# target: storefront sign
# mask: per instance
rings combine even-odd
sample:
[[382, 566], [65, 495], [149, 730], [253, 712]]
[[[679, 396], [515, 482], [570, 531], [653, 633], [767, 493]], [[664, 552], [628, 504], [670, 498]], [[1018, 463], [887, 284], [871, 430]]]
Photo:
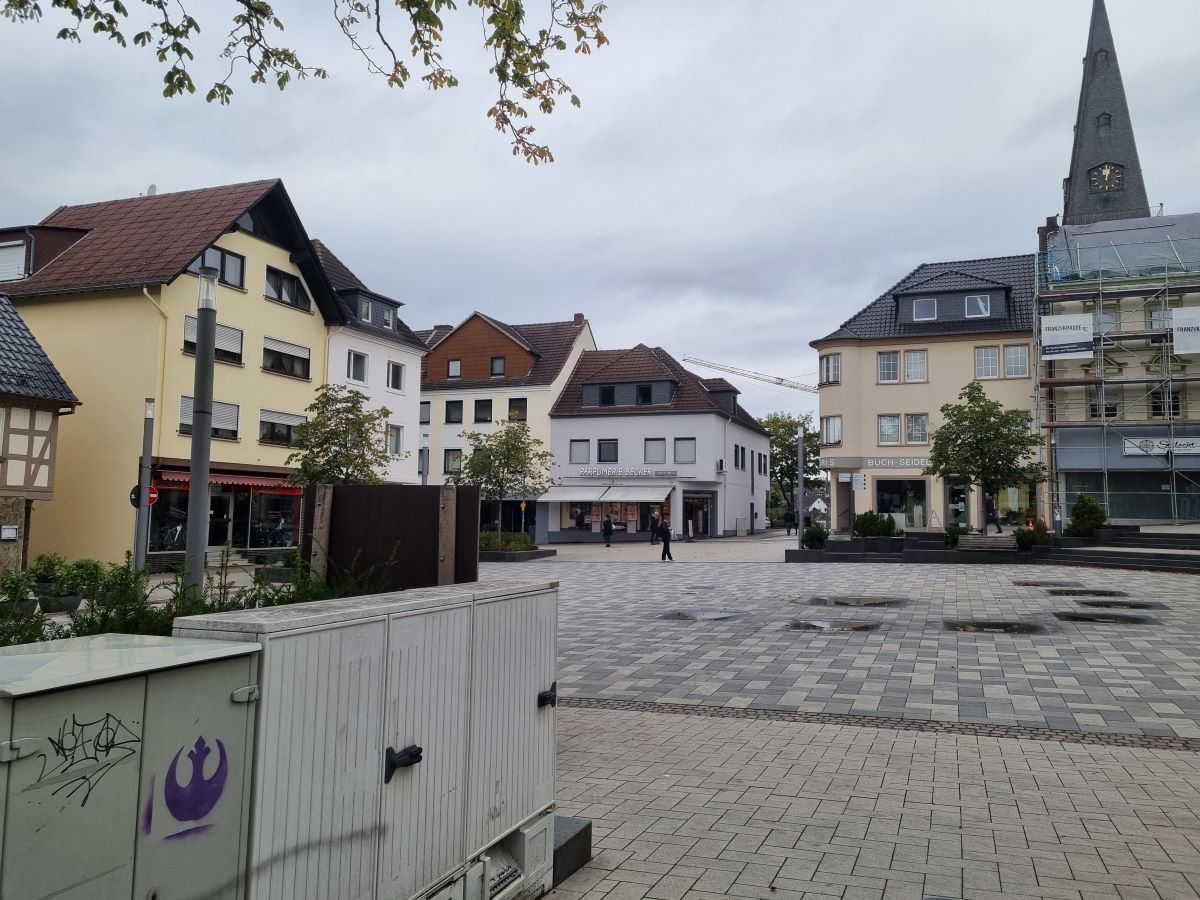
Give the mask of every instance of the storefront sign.
[[1043, 316], [1041, 320], [1041, 360], [1070, 359], [1091, 359], [1093, 355], [1093, 319], [1091, 313]]
[[1125, 438], [1123, 442], [1123, 456], [1163, 456], [1169, 453], [1180, 455], [1200, 455], [1200, 438]]
[[578, 477], [653, 477], [661, 473], [657, 473], [651, 468], [639, 468], [612, 466], [601, 466], [595, 467], [585, 466], [578, 470]]
[[824, 470], [835, 469], [861, 469], [865, 468], [900, 469], [922, 469], [928, 466], [929, 462], [928, 457], [851, 457], [821, 457], [818, 462], [819, 468]]
[[1191, 355], [1200, 354], [1200, 307], [1191, 307], [1187, 308], [1171, 310], [1171, 325], [1174, 350], [1175, 354], [1187, 354]]

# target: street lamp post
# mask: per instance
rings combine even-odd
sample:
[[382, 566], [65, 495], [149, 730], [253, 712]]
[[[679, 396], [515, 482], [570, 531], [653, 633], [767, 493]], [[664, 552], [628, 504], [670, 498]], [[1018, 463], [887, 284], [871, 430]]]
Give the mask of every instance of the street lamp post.
[[804, 531], [805, 525], [803, 513], [804, 507], [804, 477], [806, 469], [806, 427], [803, 421], [799, 425], [797, 435], [797, 482], [795, 490], [793, 515], [798, 535], [798, 547], [804, 548]]
[[151, 478], [151, 465], [153, 441], [155, 397], [146, 397], [145, 404], [142, 453], [139, 467], [138, 490], [138, 502], [135, 532], [134, 561], [135, 568], [140, 570], [145, 566], [150, 519], [149, 489]]
[[422, 435], [419, 453], [419, 462], [421, 481], [421, 485], [425, 487], [428, 483], [429, 465], [429, 436], [426, 434]]
[[218, 272], [214, 267], [203, 266], [199, 273], [194, 389], [192, 408], [192, 424], [186, 547], [185, 582], [199, 591], [203, 589], [205, 573], [210, 513], [209, 489], [212, 428], [212, 404], [215, 351], [216, 302]]

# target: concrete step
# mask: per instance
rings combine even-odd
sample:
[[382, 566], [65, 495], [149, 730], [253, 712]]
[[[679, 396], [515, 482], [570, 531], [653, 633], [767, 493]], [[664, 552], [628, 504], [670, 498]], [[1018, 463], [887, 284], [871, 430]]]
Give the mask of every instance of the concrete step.
[[1060, 548], [1037, 554], [1031, 561], [1051, 565], [1084, 565], [1105, 568], [1115, 568], [1144, 571], [1168, 571], [1195, 574], [1200, 574], [1200, 557], [1152, 553], [1123, 554], [1108, 552], [1099, 553], [1087, 551], [1093, 548]]
[[1011, 552], [1017, 552], [1016, 538], [1010, 533], [990, 535], [963, 535], [958, 538], [958, 549], [973, 551], [977, 550]]

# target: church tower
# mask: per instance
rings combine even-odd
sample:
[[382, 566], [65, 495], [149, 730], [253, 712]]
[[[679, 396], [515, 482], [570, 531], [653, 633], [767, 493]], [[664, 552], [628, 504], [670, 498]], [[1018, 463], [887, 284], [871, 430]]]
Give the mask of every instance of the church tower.
[[1083, 60], [1083, 74], [1069, 174], [1064, 181], [1064, 203], [1062, 224], [1069, 225], [1149, 216], [1149, 207], [1124, 88], [1104, 0], [1094, 0], [1086, 55]]

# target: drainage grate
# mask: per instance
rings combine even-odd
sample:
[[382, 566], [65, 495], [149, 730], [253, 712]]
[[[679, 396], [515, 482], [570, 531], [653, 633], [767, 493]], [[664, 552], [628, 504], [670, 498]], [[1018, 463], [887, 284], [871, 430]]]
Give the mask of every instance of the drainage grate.
[[737, 618], [738, 614], [734, 612], [726, 611], [698, 610], [678, 610], [663, 614], [660, 618], [668, 620], [681, 621], [717, 621]]
[[1082, 583], [1075, 581], [1053, 581], [1031, 580], [1018, 580], [1011, 583], [1015, 586], [1051, 588], [1079, 588], [1083, 587]]
[[1079, 611], [1053, 612], [1054, 616], [1060, 620], [1069, 622], [1122, 625], [1134, 625], [1157, 624], [1155, 619], [1147, 616], [1131, 615], [1122, 613], [1101, 611]]
[[823, 606], [871, 608], [886, 607], [900, 607], [907, 604], [908, 598], [841, 596], [814, 596], [806, 602], [810, 605]]
[[1077, 599], [1076, 603], [1087, 608], [1145, 610], [1154, 609], [1168, 609], [1167, 605], [1157, 602], [1153, 602], [1130, 599], [1125, 600], [1119, 599]]
[[816, 620], [793, 620], [787, 626], [789, 630], [812, 631], [829, 634], [865, 632], [875, 630], [881, 627], [881, 623], [869, 622], [830, 621]]
[[1128, 597], [1129, 595], [1123, 591], [1117, 590], [1086, 588], [1057, 588], [1048, 590], [1048, 593], [1054, 596], [1073, 596], [1108, 597]]
[[1045, 631], [1044, 626], [1032, 622], [996, 620], [959, 620], [945, 619], [944, 624], [946, 630], [958, 632], [975, 633], [1006, 634], [1037, 634]]

